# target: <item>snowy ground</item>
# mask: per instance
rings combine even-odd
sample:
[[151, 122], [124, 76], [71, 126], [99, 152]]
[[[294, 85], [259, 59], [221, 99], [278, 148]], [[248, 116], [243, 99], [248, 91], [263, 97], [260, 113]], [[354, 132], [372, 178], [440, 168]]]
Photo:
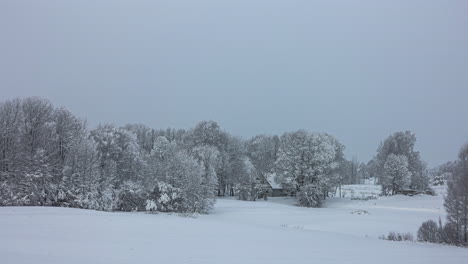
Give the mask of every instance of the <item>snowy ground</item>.
[[[327, 208], [311, 209], [293, 206], [294, 200], [287, 198], [275, 198], [268, 201], [244, 202], [228, 199], [219, 199], [213, 214], [191, 218], [167, 214], [123, 213], [110, 213], [76, 209], [33, 207], [0, 207], [0, 263], [48, 263], [190, 263], [237, 263], [380, 263], [468, 263], [468, 249], [408, 242], [381, 241], [377, 237], [390, 231], [415, 232], [422, 221], [444, 217], [442, 196], [408, 196], [380, 197], [376, 200], [363, 201], [346, 198], [334, 198], [326, 202]], [[359, 210], [366, 211], [370, 214], [352, 214]]]

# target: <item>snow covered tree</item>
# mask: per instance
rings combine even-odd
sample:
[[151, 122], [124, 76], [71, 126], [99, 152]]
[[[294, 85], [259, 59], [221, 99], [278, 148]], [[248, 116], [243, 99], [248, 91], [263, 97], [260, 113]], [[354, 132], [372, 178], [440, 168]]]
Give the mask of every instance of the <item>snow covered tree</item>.
[[[69, 200], [64, 198], [71, 187], [69, 180], [63, 177], [67, 168], [65, 162], [69, 156], [74, 154], [69, 150], [77, 144], [77, 140], [84, 132], [84, 124], [65, 109], [54, 109], [49, 101], [33, 97], [20, 100], [7, 101], [0, 106], [0, 120], [4, 126], [0, 130], [0, 163], [3, 172], [0, 176], [1, 185], [5, 191], [0, 190], [0, 194], [3, 198], [4, 203], [20, 205], [24, 204], [31, 205], [59, 205], [70, 206]], [[9, 198], [2, 195], [9, 193]]]
[[[229, 155], [222, 155], [221, 150], [226, 154], [227, 134], [221, 131], [215, 122], [202, 122], [190, 134], [182, 130], [169, 129], [156, 131], [141, 125], [130, 125], [120, 128], [110, 125], [101, 125], [88, 133], [85, 123], [74, 116], [67, 110], [62, 108], [56, 109], [46, 100], [34, 98], [19, 99], [0, 103], [0, 205], [43, 205], [66, 206], [104, 210], [146, 210], [147, 194], [157, 189], [168, 190], [177, 194], [177, 199], [180, 203], [174, 211], [208, 213], [213, 207], [218, 171], [223, 171], [222, 165], [232, 165], [228, 160]], [[165, 199], [162, 195], [157, 202], [164, 204], [160, 198]], [[235, 172], [226, 168], [225, 172]], [[169, 139], [159, 135], [167, 135]]]
[[59, 186], [59, 190], [62, 194], [60, 200], [68, 206], [92, 209], [100, 209], [98, 204], [99, 196], [98, 192], [99, 188], [100, 179], [98, 163], [98, 156], [95, 150], [95, 145], [93, 141], [89, 139], [87, 133], [83, 131], [83, 134], [78, 137], [70, 148], [67, 156], [64, 162], [63, 176], [61, 184]]
[[240, 169], [235, 187], [236, 196], [237, 196], [239, 200], [252, 201], [256, 201], [262, 192], [264, 192], [267, 187], [261, 182], [255, 168], [250, 160], [247, 156], [244, 156], [242, 160], [242, 165]]
[[203, 187], [204, 177], [204, 168], [193, 158], [184, 152], [179, 150], [169, 162], [168, 173], [165, 181], [172, 186], [181, 190], [182, 206], [177, 210], [184, 212], [195, 212], [204, 213], [210, 211], [214, 199], [213, 194], [205, 198], [206, 191]]
[[[343, 146], [334, 138], [327, 134], [309, 133], [303, 130], [284, 134], [281, 138], [278, 159], [276, 163], [277, 176], [283, 187], [287, 190], [296, 193], [300, 192], [303, 186], [308, 185], [307, 194], [313, 196], [320, 195], [325, 198], [330, 188], [338, 184], [338, 175], [336, 172], [343, 157]], [[301, 204], [306, 207], [309, 204]], [[314, 191], [319, 193], [312, 193]]]
[[207, 213], [214, 207], [216, 190], [221, 197], [227, 192], [233, 196], [237, 194], [240, 199], [254, 200], [267, 191], [266, 176], [273, 173], [281, 177], [283, 185], [295, 192], [308, 189], [300, 194], [307, 194], [310, 200], [310, 190], [314, 190], [324, 200], [328, 191], [338, 183], [338, 164], [343, 161], [343, 146], [334, 138], [326, 134], [309, 133], [301, 131], [284, 135], [281, 141], [277, 136], [260, 135], [246, 142], [221, 130], [215, 121], [201, 121], [193, 130], [171, 129], [154, 130], [143, 125], [127, 125], [121, 128], [110, 125], [101, 125], [89, 132], [86, 128], [86, 123], [64, 108], [54, 108], [49, 101], [33, 97], [0, 102], [0, 205], [41, 205], [64, 206], [105, 210], [150, 210]]
[[[78, 199], [72, 175], [70, 173], [75, 167], [78, 148], [86, 141], [87, 134], [85, 124], [85, 123], [77, 118], [70, 112], [64, 108], [54, 109], [52, 133], [50, 136], [52, 149], [50, 156], [49, 166], [53, 166], [54, 170], [53, 173], [58, 176], [56, 180], [57, 188], [56, 195], [54, 203], [57, 205], [70, 207], [80, 207], [79, 203], [77, 203]], [[74, 160], [75, 164], [69, 164], [66, 162], [72, 160]], [[94, 148], [90, 151], [94, 152]], [[72, 169], [68, 165], [72, 165]]]
[[230, 162], [229, 160], [230, 156], [227, 152], [230, 139], [228, 134], [226, 132], [222, 131], [218, 123], [214, 121], [202, 121], [197, 124], [194, 129], [185, 134], [184, 135], [183, 141], [185, 148], [190, 150], [202, 146], [210, 146], [215, 148], [218, 150], [219, 166], [214, 167], [217, 178], [218, 194], [220, 196], [224, 196], [226, 191], [230, 188], [232, 193], [232, 186], [229, 186], [231, 181], [230, 178], [229, 168]]
[[246, 164], [245, 146], [244, 142], [240, 138], [229, 136], [227, 146], [223, 156], [222, 157], [222, 168], [220, 171], [221, 177], [219, 177], [219, 183], [222, 189], [221, 195], [223, 195], [225, 191], [229, 191], [229, 196], [234, 196], [239, 183], [243, 181], [247, 172], [249, 168], [246, 168], [247, 162]]
[[21, 102], [18, 98], [17, 100], [8, 101], [0, 103], [0, 205], [11, 205], [15, 204], [15, 198], [16, 189], [22, 176], [22, 162], [21, 157], [24, 157], [22, 144], [20, 136], [21, 132], [22, 117]]
[[216, 170], [220, 167], [220, 153], [215, 147], [211, 146], [198, 146], [193, 149], [191, 153], [194, 158], [202, 165], [204, 169], [203, 174], [203, 178], [201, 186], [202, 190], [202, 194], [206, 201], [206, 210], [210, 211], [214, 205], [215, 199], [215, 192], [218, 186]]
[[[21, 100], [17, 99], [0, 103], [0, 173], [4, 174], [3, 178], [6, 178], [8, 173], [20, 169], [18, 157], [20, 155], [21, 147], [20, 137], [22, 120]], [[2, 178], [0, 175], [0, 181]]]
[[107, 180], [108, 180], [118, 188], [122, 183], [129, 180], [136, 181], [141, 179], [142, 175], [142, 160], [140, 156], [140, 152], [136, 143], [136, 139], [132, 133], [125, 129], [115, 127], [111, 125], [103, 125], [105, 126], [100, 126], [91, 132], [91, 138], [95, 141], [98, 154], [100, 161], [101, 176]]
[[26, 205], [51, 205], [54, 200], [54, 196], [59, 175], [54, 157], [53, 129], [53, 107], [48, 101], [33, 97], [6, 103], [2, 108], [2, 119], [8, 127], [2, 129], [2, 140], [1, 144], [2, 154], [5, 158], [3, 168], [5, 175], [0, 194], [3, 198], [5, 204]]
[[158, 136], [155, 141], [153, 150], [152, 150], [150, 155], [146, 157], [145, 175], [143, 181], [145, 186], [151, 190], [156, 187], [156, 184], [160, 181], [166, 181], [166, 177], [169, 172], [169, 161], [174, 158], [174, 156], [177, 150], [177, 146], [174, 142], [170, 142], [163, 136]]
[[214, 121], [202, 121], [196, 125], [192, 132], [192, 136], [193, 144], [197, 146], [204, 145], [214, 146], [220, 149], [224, 139], [226, 135], [223, 131], [222, 132], [218, 123]]
[[130, 132], [136, 136], [135, 142], [138, 144], [139, 148], [140, 151], [144, 153], [141, 154], [150, 154], [154, 146], [155, 139], [157, 138], [155, 130], [141, 124], [129, 124], [124, 127], [124, 129]]
[[397, 192], [406, 188], [409, 186], [409, 182], [411, 175], [411, 173], [408, 168], [408, 162], [406, 156], [390, 154], [384, 166], [384, 173], [381, 179], [382, 189], [383, 194], [396, 194]]
[[254, 137], [247, 142], [247, 153], [256, 171], [261, 177], [265, 178], [270, 173], [274, 172], [275, 168], [275, 162], [276, 162], [279, 145], [279, 138], [276, 136], [259, 135]]
[[142, 160], [139, 156], [138, 146], [135, 141], [135, 137], [127, 130], [121, 128], [117, 128], [112, 125], [102, 125], [90, 132], [90, 137], [95, 142], [100, 174], [99, 185], [100, 206], [106, 210], [112, 210], [115, 206], [116, 197], [117, 191], [123, 182], [130, 180], [135, 182], [141, 180], [143, 171]]
[[404, 132], [397, 132], [389, 136], [378, 148], [376, 157], [375, 157], [377, 169], [376, 170], [379, 181], [382, 181], [385, 174], [385, 169], [384, 167], [387, 160], [390, 155], [405, 156], [407, 159], [408, 169], [411, 173], [409, 181], [409, 188], [422, 191], [426, 190], [429, 185], [429, 179], [425, 163], [421, 160], [419, 152], [414, 150], [414, 147], [416, 142], [416, 138], [415, 134], [408, 131]]
[[195, 158], [182, 149], [178, 148], [176, 144], [168, 141], [165, 137], [160, 136], [156, 140], [154, 148], [148, 162], [148, 171], [145, 185], [152, 189], [152, 193], [149, 199], [155, 202], [157, 210], [182, 212], [191, 213], [206, 213], [210, 211], [214, 203], [215, 174], [213, 166], [216, 166], [217, 160], [217, 153], [216, 149], [208, 147], [201, 147], [193, 150], [196, 154]]
[[70, 150], [75, 143], [77, 139], [78, 141], [84, 132], [85, 126], [84, 122], [75, 117], [71, 112], [63, 108], [61, 108], [54, 111], [53, 116], [54, 123], [53, 130], [52, 138], [55, 144], [55, 155], [58, 162], [61, 169]]
[[52, 146], [48, 146], [49, 137], [52, 133], [53, 108], [49, 101], [34, 97], [24, 99], [22, 103], [23, 121], [22, 138], [24, 147], [26, 152], [33, 156], [35, 155], [37, 150], [40, 149], [47, 151]]
[[422, 224], [418, 231], [418, 240], [434, 243], [442, 243], [460, 246], [468, 246], [468, 172], [467, 168], [468, 154], [468, 143], [462, 149], [459, 155], [459, 160], [453, 170], [455, 174], [447, 182], [447, 194], [445, 197], [444, 206], [447, 213], [447, 221], [443, 226], [440, 218], [438, 228], [432, 220], [427, 221]]

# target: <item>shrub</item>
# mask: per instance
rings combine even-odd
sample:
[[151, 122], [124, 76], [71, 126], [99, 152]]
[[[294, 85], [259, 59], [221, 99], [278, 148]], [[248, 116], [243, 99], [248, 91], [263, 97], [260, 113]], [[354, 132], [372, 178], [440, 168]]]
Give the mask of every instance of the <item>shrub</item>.
[[445, 185], [446, 181], [451, 178], [452, 178], [452, 174], [448, 172], [445, 173], [436, 175], [435, 176], [432, 183], [436, 186], [439, 185]]
[[435, 243], [441, 243], [441, 238], [440, 229], [436, 222], [432, 220], [428, 220], [428, 221], [423, 222], [419, 229], [418, 228], [417, 237], [418, 241], [424, 242]]
[[445, 223], [444, 226], [439, 218], [439, 224], [432, 220], [425, 221], [421, 226], [418, 231], [418, 241], [424, 242], [445, 244], [461, 246], [460, 239], [457, 235], [458, 234], [456, 226], [452, 223]]
[[152, 209], [156, 208], [157, 211], [166, 212], [180, 212], [184, 211], [184, 202], [182, 196], [181, 190], [178, 188], [176, 188], [169, 184], [163, 182], [159, 182], [156, 186], [151, 194], [150, 193], [149, 200], [155, 201], [155, 206], [151, 206]]
[[136, 184], [132, 182], [125, 182], [122, 187], [118, 195], [116, 205], [116, 209], [122, 211], [141, 211], [145, 210], [147, 194], [143, 191], [141, 186]]
[[316, 186], [311, 184], [307, 184], [307, 185], [302, 186], [298, 193], [297, 194], [298, 201], [300, 206], [309, 207], [321, 207], [322, 205], [322, 199], [321, 197], [319, 188]]
[[381, 236], [380, 238], [385, 240], [394, 241], [414, 241], [413, 235], [410, 233], [404, 233], [392, 232], [388, 232], [390, 233], [386, 236]]
[[155, 201], [153, 200], [148, 200], [150, 199], [146, 200], [145, 206], [145, 210], [148, 212], [153, 212], [157, 211], [157, 206]]

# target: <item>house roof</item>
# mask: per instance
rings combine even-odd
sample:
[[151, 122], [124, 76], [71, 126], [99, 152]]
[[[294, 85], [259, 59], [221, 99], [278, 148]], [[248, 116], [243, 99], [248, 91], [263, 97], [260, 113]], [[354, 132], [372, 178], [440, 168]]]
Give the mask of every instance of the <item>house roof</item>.
[[270, 185], [271, 185], [272, 189], [282, 189], [282, 187], [280, 183], [279, 183], [275, 180], [276, 176], [276, 174], [275, 173], [271, 173], [267, 175], [267, 180]]

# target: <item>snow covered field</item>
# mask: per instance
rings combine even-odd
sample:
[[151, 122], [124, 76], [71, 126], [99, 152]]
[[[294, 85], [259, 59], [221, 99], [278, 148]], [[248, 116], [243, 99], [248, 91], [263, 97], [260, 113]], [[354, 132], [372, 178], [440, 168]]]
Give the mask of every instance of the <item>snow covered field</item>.
[[[375, 200], [363, 201], [346, 198], [333, 198], [327, 201], [326, 208], [312, 209], [293, 206], [294, 201], [290, 198], [273, 198], [268, 201], [246, 202], [229, 199], [219, 199], [212, 214], [193, 217], [182, 217], [174, 214], [112, 213], [63, 208], [37, 207], [0, 207], [0, 248], [1, 264], [26, 263], [48, 264], [57, 263], [201, 263], [205, 264], [218, 263], [418, 263], [468, 263], [468, 249], [447, 246], [405, 242], [384, 241], [376, 238], [391, 231], [415, 233], [422, 221], [430, 219], [444, 218], [443, 196], [406, 196], [385, 197]], [[369, 214], [356, 214], [358, 210], [367, 211]]]

